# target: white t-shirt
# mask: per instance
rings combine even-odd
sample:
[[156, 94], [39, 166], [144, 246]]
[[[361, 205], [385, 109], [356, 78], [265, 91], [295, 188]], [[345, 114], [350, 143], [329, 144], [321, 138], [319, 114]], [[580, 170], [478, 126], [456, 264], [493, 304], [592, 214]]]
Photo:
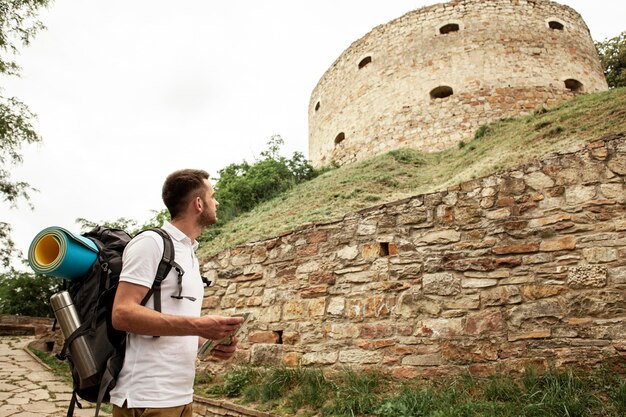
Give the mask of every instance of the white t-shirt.
[[[111, 402], [121, 408], [126, 400], [128, 408], [154, 408], [175, 407], [191, 403], [193, 399], [193, 385], [195, 374], [195, 363], [198, 347], [198, 336], [164, 336], [158, 337], [146, 336], [129, 333], [126, 342], [126, 352], [123, 367], [117, 379], [115, 388], [111, 392]], [[195, 302], [186, 298], [174, 299], [171, 295], [178, 295], [178, 281], [177, 272], [173, 268], [161, 284], [161, 311], [165, 314], [200, 317], [204, 289], [195, 252], [198, 245], [173, 225], [166, 223], [162, 228], [170, 234], [174, 243], [175, 261], [185, 271], [182, 282], [182, 296], [195, 297]], [[133, 239], [126, 247], [123, 254], [123, 265], [119, 280], [151, 288], [164, 249], [163, 238], [154, 232], [144, 232]], [[153, 295], [145, 306], [153, 309]]]

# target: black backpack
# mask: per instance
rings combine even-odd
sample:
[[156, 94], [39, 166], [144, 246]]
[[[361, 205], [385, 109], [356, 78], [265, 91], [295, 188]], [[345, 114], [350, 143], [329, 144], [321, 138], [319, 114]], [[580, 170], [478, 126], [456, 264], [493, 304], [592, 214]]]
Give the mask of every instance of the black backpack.
[[[67, 288], [82, 324], [67, 338], [58, 359], [68, 359], [73, 379], [73, 393], [68, 410], [67, 417], [73, 417], [75, 405], [82, 409], [77, 397], [96, 404], [95, 416], [98, 417], [101, 404], [110, 400], [109, 394], [123, 365], [126, 343], [126, 333], [112, 328], [111, 313], [122, 265], [122, 252], [131, 239], [130, 235], [122, 230], [97, 226], [89, 232], [82, 235], [94, 241], [98, 247], [99, 251], [96, 261], [84, 277], [69, 281]], [[182, 290], [182, 278], [184, 271], [174, 260], [174, 249], [172, 240], [168, 233], [159, 228], [148, 229], [155, 232], [163, 238], [164, 250], [153, 285], [142, 301], [142, 305], [146, 304], [150, 297], [154, 295], [154, 309], [161, 312], [161, 283], [173, 267], [178, 272], [179, 297]], [[81, 380], [72, 360], [70, 346], [81, 335], [91, 349], [98, 372], [86, 381]]]

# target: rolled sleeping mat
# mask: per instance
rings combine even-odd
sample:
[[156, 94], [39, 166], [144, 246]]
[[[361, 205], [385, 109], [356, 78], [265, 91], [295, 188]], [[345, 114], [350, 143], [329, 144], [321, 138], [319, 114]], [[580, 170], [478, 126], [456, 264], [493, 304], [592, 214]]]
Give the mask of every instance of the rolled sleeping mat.
[[71, 280], [82, 276], [86, 274], [97, 258], [98, 248], [93, 241], [83, 236], [74, 234], [62, 227], [48, 227], [37, 234], [31, 243], [28, 254], [28, 261], [31, 267], [35, 272], [60, 278]]

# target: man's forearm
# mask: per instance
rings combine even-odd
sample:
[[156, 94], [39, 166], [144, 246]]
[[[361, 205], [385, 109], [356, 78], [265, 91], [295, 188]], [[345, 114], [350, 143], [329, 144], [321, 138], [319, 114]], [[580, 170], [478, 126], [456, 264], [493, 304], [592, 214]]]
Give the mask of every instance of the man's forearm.
[[114, 307], [112, 319], [113, 327], [119, 330], [136, 334], [156, 336], [175, 336], [198, 335], [199, 330], [196, 318], [187, 316], [177, 316], [164, 314], [143, 306], [135, 304], [135, 305], [118, 306]]

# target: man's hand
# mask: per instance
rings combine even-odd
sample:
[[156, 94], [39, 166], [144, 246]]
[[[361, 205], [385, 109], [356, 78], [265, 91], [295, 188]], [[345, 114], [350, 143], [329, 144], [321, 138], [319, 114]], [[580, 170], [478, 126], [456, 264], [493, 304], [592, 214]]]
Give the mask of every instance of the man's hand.
[[227, 360], [231, 358], [234, 354], [236, 350], [236, 347], [238, 340], [235, 336], [234, 338], [233, 336], [231, 344], [227, 345], [219, 344], [215, 346], [211, 352], [211, 355], [215, 358], [222, 360]]
[[197, 319], [198, 335], [206, 339], [219, 340], [233, 334], [241, 325], [243, 321], [243, 317], [214, 316], [208, 315], [207, 316], [203, 316]]

